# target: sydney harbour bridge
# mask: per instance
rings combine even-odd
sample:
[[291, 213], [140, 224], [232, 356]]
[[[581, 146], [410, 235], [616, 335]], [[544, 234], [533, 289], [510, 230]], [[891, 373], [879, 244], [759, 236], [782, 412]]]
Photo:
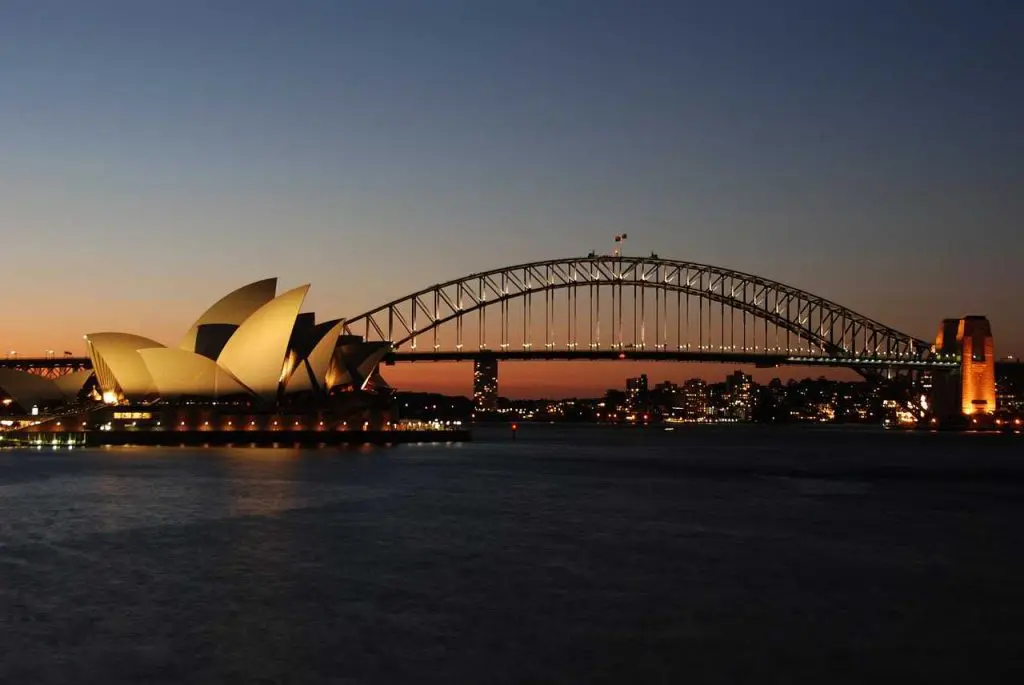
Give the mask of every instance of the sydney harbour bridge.
[[[716, 266], [651, 256], [596, 255], [581, 257], [531, 262], [473, 274], [430, 286], [345, 320], [344, 334], [392, 344], [384, 363], [498, 360], [626, 360], [719, 362], [769, 367], [787, 365], [843, 367], [854, 369], [867, 378], [891, 378], [918, 370], [951, 371], [961, 367], [960, 353], [938, 350], [931, 344], [818, 295], [765, 277]], [[8, 355], [0, 365], [52, 376], [89, 367], [89, 358], [51, 354], [41, 358]]]
[[720, 267], [657, 257], [591, 256], [534, 262], [474, 274], [428, 287], [346, 320], [345, 332], [393, 344], [392, 361], [470, 360], [485, 357], [512, 360], [581, 360], [602, 359], [718, 361], [767, 365], [804, 364], [886, 369], [955, 367], [956, 360], [934, 354], [930, 344], [814, 294], [762, 277]]

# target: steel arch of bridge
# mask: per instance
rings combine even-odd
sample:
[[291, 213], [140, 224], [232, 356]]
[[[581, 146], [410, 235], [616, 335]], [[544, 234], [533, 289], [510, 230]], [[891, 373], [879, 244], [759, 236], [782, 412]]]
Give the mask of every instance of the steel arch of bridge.
[[[684, 298], [689, 326], [691, 298], [697, 298], [701, 326], [706, 304], [709, 328], [714, 304], [721, 308], [722, 349], [725, 349], [725, 308], [743, 313], [743, 334], [746, 338], [746, 314], [764, 323], [763, 349], [767, 352], [776, 349], [767, 346], [769, 324], [808, 343], [808, 352], [853, 360], [858, 356], [923, 359], [929, 355], [931, 345], [821, 297], [767, 278], [710, 265], [654, 257], [592, 256], [526, 263], [473, 274], [420, 290], [347, 320], [345, 330], [369, 340], [390, 341], [396, 350], [408, 345], [413, 352], [426, 336], [436, 351], [439, 347], [437, 330], [450, 323], [456, 328], [456, 349], [463, 349], [463, 323], [471, 314], [479, 317], [479, 348], [485, 350], [486, 313], [491, 307], [499, 310], [502, 350], [509, 348], [509, 309], [514, 300], [523, 303], [523, 349], [531, 348], [534, 298], [544, 296], [545, 348], [556, 347], [552, 337], [555, 292], [565, 290], [568, 315], [564, 349], [578, 349], [581, 324], [578, 307], [581, 292], [589, 300], [583, 314], [590, 339], [582, 347], [599, 350], [602, 316], [609, 320], [607, 308], [601, 312], [601, 291], [611, 289], [612, 340], [604, 349], [704, 349], [704, 331], [699, 332], [699, 346], [683, 345], [680, 330]], [[623, 300], [632, 289], [633, 341], [627, 344], [623, 335]], [[669, 346], [670, 299], [675, 299], [676, 346]], [[648, 313], [646, 293], [655, 290], [654, 312]], [[651, 323], [655, 324], [653, 335], [647, 334]]]

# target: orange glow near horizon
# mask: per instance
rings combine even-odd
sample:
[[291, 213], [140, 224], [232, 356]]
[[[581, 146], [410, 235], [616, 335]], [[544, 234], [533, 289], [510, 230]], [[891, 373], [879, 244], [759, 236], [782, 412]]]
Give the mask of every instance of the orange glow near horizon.
[[[603, 396], [608, 389], [624, 389], [626, 378], [647, 374], [652, 385], [665, 381], [681, 383], [695, 376], [711, 382], [722, 381], [737, 368], [752, 375], [756, 382], [764, 384], [777, 377], [784, 382], [790, 379], [816, 378], [822, 376], [847, 381], [859, 380], [860, 376], [851, 370], [810, 367], [785, 367], [765, 369], [717, 363], [643, 362], [625, 361], [580, 361], [520, 362], [499, 362], [499, 396], [516, 399], [537, 398], [594, 397]], [[418, 362], [381, 366], [381, 373], [390, 385], [399, 390], [414, 392], [433, 392], [452, 395], [471, 396], [473, 365], [468, 362]]]

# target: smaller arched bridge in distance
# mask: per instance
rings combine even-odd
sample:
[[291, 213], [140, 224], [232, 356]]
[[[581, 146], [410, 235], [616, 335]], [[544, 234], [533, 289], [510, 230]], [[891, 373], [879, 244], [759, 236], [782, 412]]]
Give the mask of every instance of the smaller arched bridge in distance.
[[955, 369], [960, 359], [936, 354], [930, 344], [824, 298], [770, 279], [722, 267], [657, 257], [591, 256], [541, 261], [476, 273], [425, 288], [346, 320], [345, 331], [371, 341], [390, 342], [394, 349], [388, 361], [453, 361], [492, 358], [510, 360], [595, 360], [604, 359], [713, 361], [774, 366], [785, 364], [851, 367], [867, 375], [901, 369]]
[[68, 374], [92, 369], [92, 363], [90, 357], [79, 357], [67, 352], [62, 356], [57, 356], [48, 353], [44, 356], [24, 356], [16, 354], [9, 354], [4, 358], [0, 358], [0, 368], [6, 368], [24, 371], [49, 379], [54, 379]]

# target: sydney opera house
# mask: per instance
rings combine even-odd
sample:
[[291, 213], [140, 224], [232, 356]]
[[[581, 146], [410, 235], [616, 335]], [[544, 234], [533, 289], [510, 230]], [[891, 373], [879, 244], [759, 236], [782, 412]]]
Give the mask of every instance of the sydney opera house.
[[0, 386], [5, 394], [4, 403], [54, 417], [77, 413], [81, 428], [139, 428], [197, 430], [269, 430], [283, 426], [305, 429], [355, 425], [376, 426], [388, 421], [390, 389], [378, 372], [378, 365], [390, 350], [389, 343], [364, 343], [361, 337], [343, 334], [344, 320], [338, 319], [317, 322], [314, 313], [300, 313], [309, 287], [305, 285], [277, 294], [277, 278], [256, 281], [224, 296], [202, 314], [175, 345], [169, 345], [129, 332], [98, 332], [85, 335], [92, 368], [52, 380], [10, 369], [0, 369]]
[[389, 349], [386, 343], [363, 344], [359, 339], [341, 335], [343, 322], [339, 319], [317, 323], [313, 313], [299, 313], [309, 288], [307, 284], [276, 296], [276, 279], [267, 279], [244, 286], [222, 298], [201, 315], [174, 348], [135, 334], [107, 332], [87, 334], [86, 339], [102, 398], [106, 403], [196, 400], [246, 401], [271, 407], [296, 396], [325, 396], [339, 390], [364, 389], [371, 383], [382, 383], [375, 369]]

